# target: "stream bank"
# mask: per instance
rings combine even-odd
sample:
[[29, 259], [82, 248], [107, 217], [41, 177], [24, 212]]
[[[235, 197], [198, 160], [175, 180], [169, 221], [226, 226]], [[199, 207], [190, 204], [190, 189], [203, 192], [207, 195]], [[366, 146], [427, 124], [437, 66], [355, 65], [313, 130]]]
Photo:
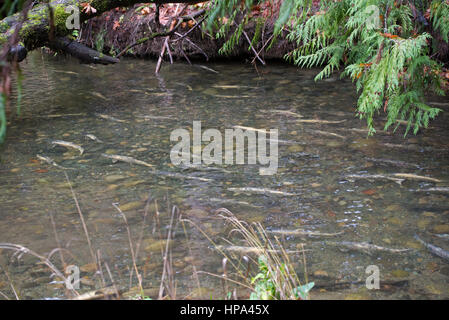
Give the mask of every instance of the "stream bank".
[[[203, 61], [232, 60], [258, 62], [269, 60], [281, 60], [285, 61], [284, 56], [295, 48], [295, 44], [287, 40], [285, 34], [278, 37], [272, 45], [274, 26], [278, 8], [271, 8], [270, 17], [264, 22], [259, 24], [251, 22], [245, 27], [239, 40], [231, 51], [227, 54], [221, 54], [220, 49], [226, 41], [236, 32], [236, 28], [232, 26], [225, 38], [217, 38], [215, 34], [204, 29], [203, 25], [197, 26], [193, 20], [183, 23], [175, 34], [171, 36], [169, 43], [170, 51], [165, 53], [164, 60], [169, 61], [170, 57], [176, 60], [194, 60]], [[128, 8], [118, 8], [109, 11], [98, 17], [92, 18], [82, 25], [80, 33], [80, 41], [88, 46], [115, 56], [137, 41], [160, 29], [155, 19], [155, 6], [138, 4]], [[166, 37], [158, 37], [131, 48], [125, 56], [141, 58], [152, 58], [156, 59], [160, 56]], [[170, 18], [177, 12], [177, 5], [166, 5], [160, 8], [160, 24], [168, 23]], [[249, 46], [257, 32], [258, 41], [254, 41], [254, 50]], [[260, 8], [260, 17], [269, 13]], [[200, 22], [203, 18], [200, 17], [194, 21]], [[255, 52], [257, 52], [259, 58], [257, 58]]]

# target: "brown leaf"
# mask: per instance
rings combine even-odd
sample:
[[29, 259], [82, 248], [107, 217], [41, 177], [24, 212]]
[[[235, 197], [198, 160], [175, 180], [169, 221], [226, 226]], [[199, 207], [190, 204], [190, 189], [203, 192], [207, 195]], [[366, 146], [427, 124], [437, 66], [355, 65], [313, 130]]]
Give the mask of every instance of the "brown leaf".
[[376, 190], [372, 189], [369, 189], [362, 191], [363, 194], [368, 195], [372, 195], [376, 193]]
[[336, 217], [335, 211], [334, 213], [332, 210], [328, 210], [327, 213], [328, 216], [332, 217]]
[[150, 9], [149, 7], [145, 7], [141, 10], [141, 14], [143, 15], [147, 15], [150, 14]]

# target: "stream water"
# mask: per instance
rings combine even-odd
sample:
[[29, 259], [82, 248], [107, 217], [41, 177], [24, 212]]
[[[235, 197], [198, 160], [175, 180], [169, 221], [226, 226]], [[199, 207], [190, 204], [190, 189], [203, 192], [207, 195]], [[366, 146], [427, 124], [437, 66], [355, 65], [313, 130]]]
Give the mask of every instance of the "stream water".
[[[285, 249], [296, 250], [301, 242], [307, 250], [305, 271], [302, 254], [293, 254], [291, 258], [301, 279], [316, 282], [311, 299], [449, 299], [449, 263], [432, 254], [413, 238], [415, 234], [448, 251], [449, 217], [448, 191], [422, 191], [447, 187], [449, 181], [448, 114], [443, 112], [422, 134], [403, 137], [405, 126], [400, 124], [395, 134], [383, 131], [383, 112], [377, 117], [378, 133], [368, 139], [365, 122], [355, 117], [356, 92], [352, 82], [336, 77], [317, 83], [313, 80], [316, 70], [301, 70], [288, 65], [271, 63], [257, 71], [250, 65], [226, 63], [207, 64], [207, 68], [178, 63], [173, 65], [164, 64], [158, 78], [154, 74], [155, 62], [142, 60], [126, 60], [113, 66], [89, 66], [64, 57], [53, 57], [35, 51], [23, 65], [24, 80], [21, 116], [9, 123], [7, 140], [0, 148], [0, 242], [21, 244], [44, 256], [52, 254], [50, 260], [60, 267], [60, 254], [52, 249], [63, 246], [65, 262], [81, 267], [81, 293], [100, 287], [102, 282], [92, 263], [92, 258], [74, 198], [66, 179], [66, 173], [84, 217], [94, 254], [100, 253], [106, 285], [111, 283], [106, 264], [117, 286], [136, 288], [135, 276], [130, 286], [132, 259], [126, 223], [114, 204], [120, 207], [126, 216], [134, 246], [142, 239], [137, 258], [137, 266], [142, 274], [146, 295], [157, 298], [163, 267], [162, 251], [169, 228], [174, 232], [171, 255], [178, 298], [224, 298], [222, 281], [199, 271], [222, 274], [222, 256], [199, 230], [190, 223], [176, 223], [170, 228], [171, 208], [175, 205], [183, 217], [190, 220], [216, 242], [226, 246], [225, 238], [244, 246], [238, 238], [230, 238], [229, 229], [214, 211], [226, 207], [242, 220], [261, 223], [267, 230], [300, 230], [342, 234], [327, 238], [287, 235], [279, 237]], [[176, 129], [192, 130], [192, 121], [201, 121], [202, 128], [226, 129], [239, 126], [279, 130], [279, 167], [275, 175], [259, 175], [259, 165], [213, 165], [194, 168], [174, 166], [170, 160], [171, 132]], [[0, 249], [0, 292], [14, 299], [13, 285], [21, 299], [65, 298], [64, 285], [33, 257]], [[406, 253], [376, 252], [372, 255], [328, 242], [364, 242], [388, 248], [410, 248]], [[366, 267], [376, 265], [380, 272], [380, 289], [368, 290], [365, 285]], [[101, 154], [128, 156], [149, 163], [154, 167], [112, 161]], [[84, 147], [84, 153], [52, 144], [54, 140], [68, 141]], [[438, 179], [434, 181], [392, 175], [399, 172]], [[447, 110], [447, 99], [429, 97], [429, 101]], [[38, 159], [37, 155], [50, 158], [65, 170]], [[95, 141], [85, 135], [93, 135], [99, 140]], [[246, 291], [238, 290], [243, 298]]]

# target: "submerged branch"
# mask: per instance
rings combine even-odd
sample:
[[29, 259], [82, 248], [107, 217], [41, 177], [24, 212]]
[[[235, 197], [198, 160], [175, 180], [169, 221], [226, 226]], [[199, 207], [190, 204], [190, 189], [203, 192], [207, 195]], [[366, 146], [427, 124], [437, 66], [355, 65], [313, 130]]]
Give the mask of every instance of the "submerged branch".
[[77, 58], [81, 61], [85, 63], [104, 64], [102, 65], [113, 64], [119, 62], [120, 60], [116, 58], [109, 56], [90, 48], [76, 41], [71, 40], [67, 37], [58, 37], [51, 43], [51, 47], [69, 54]]

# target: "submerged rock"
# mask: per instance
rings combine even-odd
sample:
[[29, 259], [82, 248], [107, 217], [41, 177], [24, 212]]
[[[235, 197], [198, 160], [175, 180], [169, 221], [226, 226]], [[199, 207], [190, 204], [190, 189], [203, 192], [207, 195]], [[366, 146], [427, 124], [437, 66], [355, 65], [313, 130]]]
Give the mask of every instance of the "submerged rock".
[[414, 249], [422, 249], [423, 247], [423, 246], [420, 242], [413, 240], [406, 242], [406, 246]]
[[449, 233], [449, 224], [440, 224], [442, 225], [437, 225], [433, 227], [433, 232], [439, 234]]
[[204, 218], [209, 216], [209, 212], [206, 211], [206, 210], [198, 208], [193, 208], [191, 209], [184, 212], [184, 213], [187, 217], [191, 217]]
[[427, 219], [422, 219], [417, 222], [417, 225], [420, 230], [421, 229], [426, 229], [426, 228], [431, 222], [431, 220]]
[[393, 277], [398, 278], [405, 278], [409, 276], [409, 272], [408, 272], [404, 270], [397, 269], [397, 270], [392, 271], [391, 273]]
[[123, 212], [132, 210], [136, 209], [143, 208], [145, 204], [145, 202], [139, 201], [133, 201], [119, 206], [120, 210], [124, 211]]
[[372, 298], [369, 295], [361, 293], [352, 293], [345, 296], [344, 300], [369, 300]]
[[95, 263], [89, 263], [80, 267], [80, 271], [88, 273], [92, 273], [97, 271], [97, 264]]
[[126, 179], [127, 177], [123, 175], [109, 175], [104, 178], [104, 180], [108, 183], [114, 183], [121, 180]]
[[390, 224], [401, 226], [404, 225], [405, 222], [404, 219], [400, 219], [399, 217], [392, 217], [388, 218], [387, 222]]
[[[147, 252], [158, 252], [165, 251], [166, 245], [167, 245], [167, 241], [166, 239], [162, 240], [150, 239], [146, 239], [144, 242], [144, 250]], [[172, 245], [173, 241], [171, 240], [169, 244], [169, 248]]]
[[328, 278], [329, 276], [327, 272], [323, 270], [318, 270], [314, 272], [313, 271], [313, 276], [317, 278]]
[[288, 146], [288, 151], [291, 152], [295, 153], [300, 152], [302, 152], [304, 149], [304, 147], [300, 145], [293, 145], [289, 147]]

